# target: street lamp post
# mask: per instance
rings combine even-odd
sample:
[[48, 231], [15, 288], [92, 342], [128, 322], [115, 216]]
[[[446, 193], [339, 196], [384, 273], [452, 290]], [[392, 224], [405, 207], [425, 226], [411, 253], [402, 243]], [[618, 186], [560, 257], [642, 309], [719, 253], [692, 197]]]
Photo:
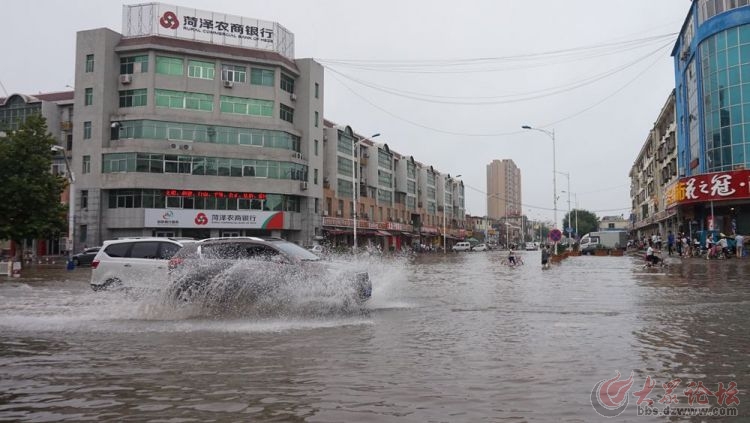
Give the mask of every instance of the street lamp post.
[[[560, 191], [568, 194], [568, 224], [566, 230], [571, 228], [571, 207], [570, 194], [571, 196], [570, 189], [570, 174], [565, 172], [557, 172], [560, 174], [566, 176], [567, 180], [567, 191]], [[570, 244], [571, 230], [567, 230], [568, 236], [568, 250], [571, 251], [573, 246]]]
[[[447, 190], [444, 182], [443, 192], [444, 190], [443, 213], [443, 244], [444, 254], [448, 253], [447, 252], [447, 242], [446, 223], [446, 219], [447, 209], [446, 205], [447, 201]], [[453, 178], [447, 177], [447, 179], [450, 183], [451, 190], [452, 192], [452, 184]], [[463, 175], [458, 174], [454, 178], [458, 178]]]
[[[556, 173], [556, 154], [555, 139], [555, 135], [554, 128], [551, 132], [543, 129], [537, 128], [527, 125], [523, 125], [521, 129], [535, 130], [543, 133], [550, 137], [552, 141], [552, 145], [553, 155], [552, 159], [553, 163], [553, 196], [554, 218], [553, 229], [557, 228], [557, 204]], [[554, 253], [557, 254], [557, 247], [558, 243], [556, 240], [555, 245], [555, 249]]]
[[66, 165], [69, 182], [69, 190], [68, 203], [69, 207], [68, 216], [68, 238], [66, 248], [68, 251], [68, 266], [72, 266], [72, 257], [74, 250], [74, 232], [75, 226], [74, 222], [75, 202], [75, 176], [73, 172], [65, 150], [62, 146], [54, 145], [50, 147], [52, 151], [63, 153], [62, 154]]
[[360, 139], [354, 142], [352, 147], [353, 169], [353, 179], [352, 202], [353, 233], [353, 252], [356, 253], [358, 248], [357, 239], [357, 214], [358, 210], [357, 203], [357, 193], [359, 189], [359, 184], [357, 158], [357, 146], [363, 141], [378, 137], [381, 133], [376, 133], [367, 138]]

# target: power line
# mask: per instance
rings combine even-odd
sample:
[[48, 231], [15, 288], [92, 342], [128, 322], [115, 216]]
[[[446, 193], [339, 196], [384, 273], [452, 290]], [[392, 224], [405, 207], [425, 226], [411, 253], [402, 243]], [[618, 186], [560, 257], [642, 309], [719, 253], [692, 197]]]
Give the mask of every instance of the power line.
[[[438, 104], [482, 105], [505, 104], [539, 99], [571, 91], [594, 83], [616, 74], [633, 66], [664, 50], [670, 44], [665, 44], [633, 61], [587, 78], [555, 87], [518, 94], [512, 94], [496, 96], [467, 97], [463, 96], [456, 97], [446, 96], [440, 96], [397, 89], [380, 85], [353, 77], [326, 65], [326, 69], [360, 85], [396, 96], [429, 103]], [[497, 99], [510, 98], [506, 100]]]

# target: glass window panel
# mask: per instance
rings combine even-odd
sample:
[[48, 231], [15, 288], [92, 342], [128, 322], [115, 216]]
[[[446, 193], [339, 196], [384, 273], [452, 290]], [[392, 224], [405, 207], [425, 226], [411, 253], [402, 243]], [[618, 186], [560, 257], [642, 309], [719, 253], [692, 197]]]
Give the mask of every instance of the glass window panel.
[[746, 63], [740, 66], [741, 70], [741, 79], [743, 82], [750, 83], [750, 62], [746, 62]]
[[729, 66], [735, 66], [739, 64], [739, 54], [740, 56], [739, 49], [736, 47], [732, 47], [727, 50], [727, 62]]
[[728, 69], [728, 74], [729, 86], [735, 86], [739, 85], [741, 81], [740, 78], [740, 67], [738, 66], [734, 66]]
[[741, 86], [737, 85], [732, 87], [728, 90], [729, 98], [729, 104], [736, 105], [738, 105], [742, 103], [741, 90]]
[[731, 113], [730, 118], [730, 124], [735, 124], [742, 123], [742, 107], [740, 106], [733, 106], [730, 110]]
[[732, 128], [732, 136], [733, 144], [737, 144], [742, 142], [743, 138], [743, 126], [741, 125], [733, 125]]
[[734, 47], [738, 45], [738, 31], [736, 27], [735, 28], [731, 28], [726, 31], [726, 39], [727, 47], [730, 48]]
[[744, 25], [740, 27], [739, 28], [739, 40], [740, 44], [745, 44], [750, 43], [750, 25]]
[[717, 68], [721, 70], [726, 69], [727, 65], [727, 55], [725, 50], [724, 50], [717, 52]]

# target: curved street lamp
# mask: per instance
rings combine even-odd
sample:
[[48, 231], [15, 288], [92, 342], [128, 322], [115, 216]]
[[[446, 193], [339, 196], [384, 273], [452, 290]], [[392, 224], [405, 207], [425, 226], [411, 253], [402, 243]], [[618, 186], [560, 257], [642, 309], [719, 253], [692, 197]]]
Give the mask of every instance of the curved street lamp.
[[356, 253], [358, 245], [357, 242], [357, 214], [358, 210], [357, 203], [357, 193], [359, 189], [359, 180], [358, 173], [359, 169], [357, 158], [357, 146], [363, 141], [378, 137], [381, 133], [376, 133], [367, 138], [362, 138], [354, 142], [352, 147], [353, 169], [353, 179], [352, 202], [353, 232], [353, 252]]
[[[553, 194], [554, 216], [554, 221], [553, 228], [556, 229], [557, 227], [557, 200], [556, 177], [557, 172], [556, 169], [556, 154], [555, 139], [555, 135], [554, 128], [551, 132], [543, 129], [537, 128], [527, 125], [523, 125], [521, 129], [533, 130], [541, 132], [545, 134], [551, 138], [552, 142], [553, 158], [552, 156], [553, 172]], [[555, 241], [555, 254], [557, 254], [557, 247], [558, 243]]]
[[[447, 212], [446, 203], [446, 198], [447, 190], [444, 183], [443, 192], [444, 190], [443, 213], [443, 241], [444, 255], [447, 251], [447, 244], [446, 221], [446, 216]], [[463, 176], [459, 174], [452, 178], [449, 177], [447, 178], [450, 183], [451, 191], [453, 191], [453, 179]]]
[[51, 151], [57, 152], [62, 154], [67, 168], [67, 174], [69, 181], [69, 188], [68, 203], [69, 207], [68, 216], [68, 241], [66, 247], [68, 251], [68, 266], [70, 266], [72, 262], [72, 257], [74, 250], [74, 231], [75, 227], [74, 223], [75, 201], [75, 176], [73, 172], [65, 150], [62, 146], [56, 145], [51, 146]]

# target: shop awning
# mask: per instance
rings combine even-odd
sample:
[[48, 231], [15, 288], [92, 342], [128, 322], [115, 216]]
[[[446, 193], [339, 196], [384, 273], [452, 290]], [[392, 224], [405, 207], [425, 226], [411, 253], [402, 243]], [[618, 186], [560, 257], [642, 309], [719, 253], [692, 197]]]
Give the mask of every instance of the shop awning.
[[378, 230], [377, 232], [376, 230], [376, 235], [381, 236], [394, 236], [391, 233], [383, 231]]
[[325, 229], [324, 227], [324, 231], [331, 235], [351, 234], [353, 233], [353, 232], [349, 230], [331, 229]]
[[416, 236], [417, 235], [409, 232], [401, 232], [402, 235], [412, 237], [412, 236]]

